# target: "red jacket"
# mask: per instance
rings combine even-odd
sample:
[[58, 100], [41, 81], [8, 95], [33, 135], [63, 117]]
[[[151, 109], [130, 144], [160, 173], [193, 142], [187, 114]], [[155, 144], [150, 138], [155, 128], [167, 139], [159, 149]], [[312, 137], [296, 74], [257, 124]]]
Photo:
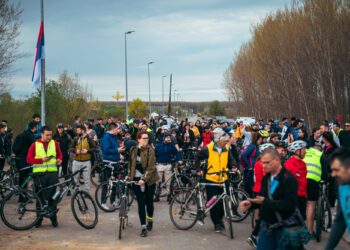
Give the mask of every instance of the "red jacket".
[[[27, 163], [32, 164], [41, 164], [43, 163], [42, 159], [35, 159], [35, 143], [33, 143], [29, 149], [27, 157]], [[62, 160], [62, 154], [59, 145], [57, 141], [55, 141], [56, 153], [56, 157], [57, 161], [58, 159]], [[47, 153], [47, 151], [48, 143], [42, 141], [42, 139], [39, 139], [36, 141], [44, 144], [44, 148]]]
[[266, 171], [261, 163], [261, 160], [259, 160], [255, 163], [254, 168], [254, 183], [253, 192], [258, 193], [260, 192], [261, 186], [261, 182], [263, 178], [266, 173]]
[[299, 160], [295, 157], [293, 156], [285, 162], [285, 168], [292, 173], [296, 177], [298, 184], [298, 197], [306, 197], [307, 195], [307, 178], [306, 180], [307, 170], [306, 165], [303, 160]]

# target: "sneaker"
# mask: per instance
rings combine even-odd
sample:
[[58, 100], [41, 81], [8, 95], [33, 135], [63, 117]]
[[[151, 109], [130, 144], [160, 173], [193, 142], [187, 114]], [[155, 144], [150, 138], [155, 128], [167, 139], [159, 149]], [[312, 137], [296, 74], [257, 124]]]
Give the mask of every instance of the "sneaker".
[[102, 205], [101, 203], [101, 207], [106, 210], [110, 210], [110, 209], [107, 204], [103, 203]]
[[142, 230], [140, 234], [141, 237], [146, 237], [147, 235], [147, 229], [146, 228], [142, 228]]
[[223, 222], [220, 222], [219, 224], [223, 232], [225, 230], [225, 226]]
[[215, 232], [218, 232], [216, 233], [222, 232], [222, 228], [220, 224], [216, 224], [214, 228]]
[[71, 196], [71, 192], [70, 189], [67, 193], [67, 196]]
[[58, 226], [57, 217], [58, 216], [54, 216], [50, 218], [51, 222], [53, 227], [57, 227]]
[[112, 204], [114, 208], [119, 208], [120, 207], [120, 203], [115, 201], [116, 202], [112, 202], [114, 203]]
[[155, 202], [159, 202], [160, 201], [159, 196], [156, 196], [153, 201]]
[[328, 227], [324, 230], [329, 233], [331, 232], [331, 227]]
[[254, 248], [256, 248], [257, 244], [257, 241], [256, 236], [252, 235], [247, 239], [247, 242]]
[[147, 227], [147, 231], [152, 231], [153, 225], [153, 221], [152, 220], [148, 220]]

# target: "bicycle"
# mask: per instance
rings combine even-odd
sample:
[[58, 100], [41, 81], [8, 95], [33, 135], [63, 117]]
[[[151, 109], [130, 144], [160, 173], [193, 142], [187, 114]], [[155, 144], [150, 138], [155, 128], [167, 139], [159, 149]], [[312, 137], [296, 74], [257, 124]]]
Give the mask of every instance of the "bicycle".
[[[165, 179], [164, 172], [162, 172], [161, 182], [157, 183], [156, 185], [155, 196], [164, 197], [168, 195], [172, 197], [180, 190], [184, 188], [192, 187], [192, 183], [189, 177], [181, 173], [182, 171], [181, 167], [179, 165], [175, 164], [175, 166], [172, 166], [172, 172], [170, 176], [166, 181]], [[169, 181], [171, 183], [168, 185]]]
[[100, 149], [98, 149], [98, 151], [94, 153], [95, 161], [95, 162], [91, 169], [90, 176], [90, 180], [93, 186], [94, 185], [96, 187], [102, 182], [103, 178], [103, 174], [104, 166], [102, 157], [102, 153]]
[[131, 184], [136, 184], [138, 183], [134, 181], [118, 180], [117, 182], [123, 186], [123, 190], [124, 190], [120, 200], [119, 215], [119, 221], [120, 219], [119, 228], [119, 236], [118, 234], [119, 240], [121, 240], [122, 236], [122, 231], [125, 230], [128, 224], [128, 198], [129, 190], [128, 185]]
[[321, 238], [322, 230], [327, 232], [326, 228], [331, 228], [332, 224], [332, 215], [330, 205], [326, 194], [327, 192], [327, 185], [325, 181], [321, 180], [320, 183], [320, 193], [319, 198], [317, 202], [315, 215], [316, 225], [316, 232], [315, 234], [317, 242], [321, 242]]
[[[43, 188], [39, 180], [37, 184], [39, 191], [36, 193], [15, 185], [12, 187], [13, 189], [2, 201], [0, 207], [0, 214], [5, 225], [14, 230], [26, 230], [31, 228], [43, 217], [51, 218], [57, 211], [52, 211], [39, 196], [39, 194], [51, 188], [60, 187], [52, 198], [55, 202], [55, 205], [59, 204], [66, 193], [71, 189], [76, 186], [74, 179], [75, 175], [83, 172], [85, 167], [73, 174], [68, 175], [69, 179], [59, 183]], [[71, 207], [73, 215], [79, 225], [87, 229], [91, 229], [95, 227], [98, 221], [98, 214], [97, 207], [91, 196], [85, 191], [77, 189], [71, 198]], [[43, 173], [31, 173], [30, 176], [35, 179]]]
[[[111, 176], [108, 180], [103, 182], [97, 186], [95, 193], [95, 199], [97, 204], [100, 209], [106, 212], [113, 212], [119, 208], [121, 195], [123, 190], [121, 185], [118, 184], [118, 179], [122, 178], [126, 175], [127, 171], [127, 165], [123, 162], [118, 163], [110, 162], [105, 162], [104, 169], [109, 168], [111, 172]], [[131, 189], [128, 193], [128, 206], [131, 206], [135, 198], [135, 195]], [[107, 206], [103, 206], [104, 203]]]
[[[229, 225], [230, 237], [232, 240], [234, 236], [232, 224], [233, 210], [231, 199], [227, 191], [226, 186], [224, 182], [224, 174], [230, 173], [226, 171], [216, 172], [210, 174], [212, 175], [222, 175], [222, 179], [223, 183], [214, 184], [214, 183], [198, 182], [195, 187], [191, 190], [183, 190], [175, 195], [170, 204], [169, 211], [171, 220], [175, 227], [181, 230], [187, 230], [193, 227], [198, 220], [199, 220], [201, 224], [204, 224], [204, 220], [210, 211], [216, 204], [222, 200], [224, 204], [224, 217]], [[223, 188], [223, 193], [211, 204], [207, 207], [208, 203], [204, 206], [201, 192], [203, 192], [202, 186], [215, 186]], [[188, 225], [186, 225], [187, 221], [190, 221]], [[185, 225], [181, 225], [184, 223]]]

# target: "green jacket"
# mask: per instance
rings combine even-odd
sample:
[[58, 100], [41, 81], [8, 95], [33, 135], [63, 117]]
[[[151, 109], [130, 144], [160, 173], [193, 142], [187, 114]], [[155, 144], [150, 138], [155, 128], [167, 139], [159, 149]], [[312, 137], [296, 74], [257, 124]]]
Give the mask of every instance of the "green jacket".
[[[155, 154], [153, 148], [149, 145], [145, 146], [147, 147], [141, 147], [140, 150], [141, 161], [144, 172], [144, 176], [143, 179], [149, 186], [152, 185], [157, 182], [160, 178], [157, 171], [156, 166], [156, 159]], [[135, 173], [136, 166], [137, 152], [137, 145], [136, 147], [132, 147], [130, 150], [129, 169], [129, 176], [131, 180], [133, 180]]]

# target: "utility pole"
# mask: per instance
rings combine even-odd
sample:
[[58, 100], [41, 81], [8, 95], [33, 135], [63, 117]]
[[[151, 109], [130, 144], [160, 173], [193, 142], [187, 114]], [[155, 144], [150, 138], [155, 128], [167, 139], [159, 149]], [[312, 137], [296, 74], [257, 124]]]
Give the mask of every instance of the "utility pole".
[[125, 32], [125, 86], [126, 92], [125, 96], [126, 100], [126, 120], [128, 120], [128, 86], [127, 69], [127, 35], [132, 33], [136, 31], [127, 31], [129, 32]]

